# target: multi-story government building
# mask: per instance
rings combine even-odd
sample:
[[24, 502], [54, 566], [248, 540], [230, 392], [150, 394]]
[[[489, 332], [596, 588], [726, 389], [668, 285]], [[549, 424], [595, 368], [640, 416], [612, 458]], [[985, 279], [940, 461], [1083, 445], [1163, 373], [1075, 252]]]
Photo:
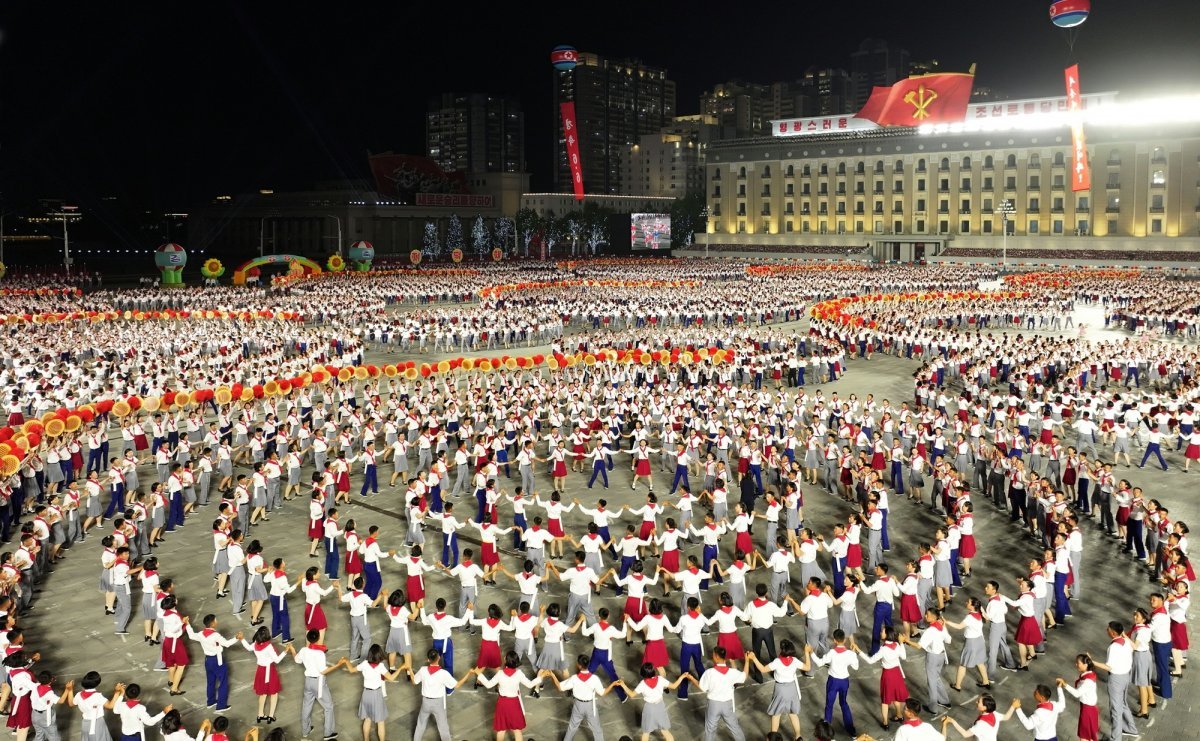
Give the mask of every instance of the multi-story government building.
[[963, 123], [915, 128], [881, 128], [847, 115], [773, 121], [773, 136], [710, 143], [705, 175], [709, 233], [698, 236], [697, 243], [764, 246], [817, 245], [869, 247], [881, 259], [918, 259], [951, 248], [1000, 248], [1007, 215], [1006, 249], [1107, 248], [1117, 250], [1200, 249], [1200, 97], [1139, 101], [1108, 93], [1084, 96], [1084, 131], [1091, 174], [1091, 189], [1072, 191], [1073, 147], [1062, 98], [971, 104]]

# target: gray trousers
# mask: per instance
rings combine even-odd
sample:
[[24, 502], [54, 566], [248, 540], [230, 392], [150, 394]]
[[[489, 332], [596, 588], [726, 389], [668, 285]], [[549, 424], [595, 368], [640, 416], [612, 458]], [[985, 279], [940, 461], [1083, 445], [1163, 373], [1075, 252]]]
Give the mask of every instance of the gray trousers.
[[445, 698], [428, 698], [422, 697], [421, 706], [418, 714], [413, 737], [414, 741], [422, 741], [428, 720], [432, 716], [436, 725], [441, 741], [451, 741]]
[[371, 638], [368, 623], [365, 615], [361, 616], [352, 616], [349, 646], [348, 653], [349, 651], [351, 661], [359, 661], [361, 657], [365, 656], [368, 648], [371, 644]]
[[242, 612], [244, 608], [245, 597], [246, 593], [246, 571], [244, 566], [238, 566], [230, 571], [227, 586], [230, 596], [232, 610], [234, 614]]
[[1127, 703], [1127, 692], [1130, 681], [1130, 673], [1123, 674], [1110, 674], [1108, 680], [1108, 691], [1110, 706], [1110, 739], [1120, 739], [1123, 733], [1137, 733], [1133, 716]]
[[34, 732], [34, 741], [60, 741], [60, 735], [56, 723], [50, 722], [47, 712], [41, 711], [34, 711], [32, 715], [32, 724]]
[[583, 614], [589, 623], [596, 621], [595, 614], [591, 604], [590, 595], [578, 595], [574, 593], [569, 593], [568, 600], [568, 611], [566, 621], [569, 624], [574, 624], [580, 614]]
[[929, 704], [932, 708], [936, 704], [949, 705], [949, 699], [945, 683], [942, 677], [942, 671], [946, 664], [947, 658], [945, 653], [925, 653], [925, 668], [929, 697]]
[[808, 618], [806, 628], [806, 644], [813, 647], [813, 652], [818, 655], [824, 655], [829, 649], [828, 635], [829, 633], [829, 622], [828, 618], [816, 619]]
[[783, 597], [787, 592], [790, 580], [790, 571], [784, 571], [782, 572], [772, 572], [769, 587], [769, 594], [771, 601], [778, 603], [782, 603]]
[[212, 474], [206, 472], [198, 474], [196, 489], [197, 499], [197, 503], [202, 506], [208, 504], [211, 481]]
[[1007, 627], [1005, 623], [999, 623], [989, 622], [987, 628], [987, 650], [989, 679], [994, 681], [999, 658], [999, 664], [1007, 668], [1015, 668], [1016, 664], [1007, 642]]
[[323, 735], [328, 736], [336, 732], [334, 706], [325, 677], [314, 677], [304, 676], [304, 690], [301, 711], [301, 724], [302, 736], [308, 736], [313, 729], [312, 720], [312, 714], [314, 703], [319, 703], [323, 709], [324, 723]]
[[467, 490], [468, 478], [468, 470], [469, 466], [464, 465], [458, 467], [457, 473], [453, 487], [451, 491], [451, 496], [457, 496], [462, 492]]
[[[459, 617], [475, 617], [474, 605], [478, 600], [478, 588], [474, 586], [470, 587], [464, 586], [460, 588], [459, 607]], [[472, 606], [472, 610], [468, 616], [467, 608], [469, 602]]]
[[872, 569], [883, 562], [882, 535], [882, 530], [878, 530], [870, 529], [868, 539], [868, 567]]
[[721, 722], [724, 722], [731, 736], [737, 741], [745, 741], [745, 736], [741, 728], [735, 712], [733, 702], [729, 701], [710, 701], [707, 705], [705, 720], [704, 741], [715, 741], [717, 737], [717, 732]]
[[595, 701], [582, 701], [575, 698], [564, 741], [571, 741], [575, 736], [580, 726], [586, 721], [595, 741], [603, 741], [603, 732], [598, 717]]
[[531, 464], [524, 464], [519, 466], [519, 470], [523, 489], [524, 496], [530, 496], [534, 490], [534, 478]]
[[1073, 580], [1070, 595], [1070, 600], [1078, 600], [1081, 594], [1081, 565], [1082, 551], [1069, 551], [1068, 554]]
[[[116, 599], [114, 605], [115, 612], [114, 619], [114, 623], [116, 632], [121, 632], [126, 630], [131, 616], [131, 599], [128, 585], [118, 585], [114, 587]], [[32, 592], [32, 583], [28, 583], [29, 591]]]

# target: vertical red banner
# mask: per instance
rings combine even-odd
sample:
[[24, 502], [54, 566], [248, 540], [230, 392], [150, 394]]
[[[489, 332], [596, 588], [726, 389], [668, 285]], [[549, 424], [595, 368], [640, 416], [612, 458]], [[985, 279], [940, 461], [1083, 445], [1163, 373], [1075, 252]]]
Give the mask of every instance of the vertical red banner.
[[1072, 192], [1087, 191], [1091, 190], [1091, 177], [1087, 154], [1086, 141], [1081, 120], [1082, 112], [1082, 103], [1077, 64], [1066, 68], [1064, 73], [1066, 87], [1067, 109], [1072, 118], [1071, 123], [1071, 134], [1073, 154], [1072, 159]]
[[563, 102], [560, 107], [562, 119], [567, 158], [570, 169], [575, 197], [577, 201], [582, 201], [584, 197], [584, 187], [581, 163], [575, 110], [573, 102]]

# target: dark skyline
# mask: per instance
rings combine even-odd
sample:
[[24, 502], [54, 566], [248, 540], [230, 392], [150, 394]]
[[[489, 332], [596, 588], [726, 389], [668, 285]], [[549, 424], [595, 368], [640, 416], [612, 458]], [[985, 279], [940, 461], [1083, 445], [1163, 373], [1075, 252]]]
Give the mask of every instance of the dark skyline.
[[[535, 188], [548, 187], [552, 141], [550, 48], [562, 42], [611, 57], [633, 56], [666, 69], [678, 85], [678, 114], [696, 113], [699, 93], [730, 78], [762, 82], [796, 79], [810, 66], [848, 66], [850, 54], [865, 37], [886, 38], [908, 49], [913, 60], [938, 58], [944, 69], [963, 70], [977, 62], [977, 82], [1016, 97], [1061, 94], [1061, 69], [1072, 59], [1064, 33], [1050, 24], [1045, 0], [1002, 3], [935, 2], [861, 2], [847, 20], [848, 5], [771, 4], [720, 16], [701, 3], [645, 3], [630, 17], [624, 4], [520, 4], [483, 3], [368, 6], [217, 0], [187, 12], [142, 2], [82, 5], [69, 11], [60, 4], [19, 2], [0, 8], [0, 183], [9, 202], [44, 196], [64, 197], [94, 210], [107, 195], [157, 211], [182, 210], [223, 193], [310, 187], [315, 181], [367, 177], [367, 151], [422, 152], [424, 144], [424, 114], [429, 96], [446, 91], [509, 93], [519, 96], [526, 114], [526, 150]], [[1121, 90], [1126, 96], [1199, 89], [1200, 46], [1194, 43], [1200, 8], [1189, 0], [1097, 1], [1074, 46], [1085, 91]]]

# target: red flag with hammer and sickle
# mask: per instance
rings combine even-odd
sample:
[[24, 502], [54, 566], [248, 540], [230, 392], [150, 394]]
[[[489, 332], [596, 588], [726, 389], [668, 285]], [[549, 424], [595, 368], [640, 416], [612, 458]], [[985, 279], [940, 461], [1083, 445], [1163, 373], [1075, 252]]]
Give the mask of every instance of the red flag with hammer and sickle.
[[962, 73], [938, 73], [907, 78], [887, 88], [875, 87], [867, 105], [856, 115], [884, 126], [919, 126], [925, 124], [958, 123], [964, 120], [973, 85], [974, 75]]

